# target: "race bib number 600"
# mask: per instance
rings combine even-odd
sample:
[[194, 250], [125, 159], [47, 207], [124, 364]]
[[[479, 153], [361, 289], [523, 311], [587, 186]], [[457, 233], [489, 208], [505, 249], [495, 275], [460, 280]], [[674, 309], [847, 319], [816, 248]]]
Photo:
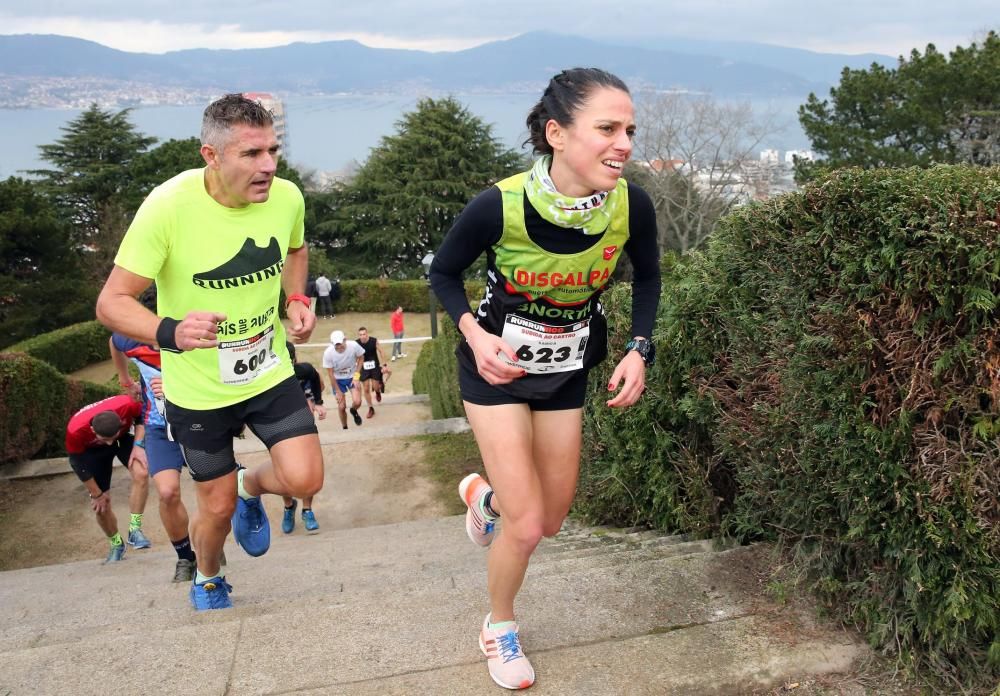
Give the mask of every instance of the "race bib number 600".
[[259, 334], [239, 340], [219, 343], [218, 350], [220, 377], [222, 383], [229, 385], [242, 385], [252, 382], [261, 374], [278, 365], [279, 359], [272, 349], [275, 330], [273, 326]]
[[[515, 349], [518, 359], [516, 363], [508, 363], [524, 369], [529, 373], [540, 374], [577, 370], [583, 368], [583, 359], [589, 335], [590, 319], [565, 326], [554, 326], [535, 322], [510, 313], [505, 319], [502, 335], [503, 340]], [[506, 356], [501, 353], [499, 357], [507, 363]]]

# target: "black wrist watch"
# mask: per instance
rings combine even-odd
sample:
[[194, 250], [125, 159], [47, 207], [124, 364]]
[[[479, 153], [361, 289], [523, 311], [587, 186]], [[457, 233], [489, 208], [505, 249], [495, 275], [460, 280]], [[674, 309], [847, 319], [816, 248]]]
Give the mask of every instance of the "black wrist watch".
[[626, 344], [626, 351], [634, 350], [640, 355], [647, 366], [652, 365], [655, 358], [655, 348], [651, 342], [644, 338], [634, 338]]

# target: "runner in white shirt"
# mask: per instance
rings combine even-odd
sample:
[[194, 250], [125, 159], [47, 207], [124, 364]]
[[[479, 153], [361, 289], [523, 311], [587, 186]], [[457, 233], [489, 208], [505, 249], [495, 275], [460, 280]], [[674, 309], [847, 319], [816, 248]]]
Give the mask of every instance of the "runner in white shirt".
[[346, 395], [349, 390], [352, 397], [352, 405], [349, 410], [356, 425], [362, 425], [362, 420], [357, 409], [362, 405], [359, 384], [364, 356], [364, 349], [354, 341], [347, 341], [343, 332], [335, 329], [330, 336], [330, 345], [325, 349], [322, 360], [322, 366], [327, 370], [333, 393], [337, 400], [339, 416], [343, 428], [347, 429], [347, 416]]

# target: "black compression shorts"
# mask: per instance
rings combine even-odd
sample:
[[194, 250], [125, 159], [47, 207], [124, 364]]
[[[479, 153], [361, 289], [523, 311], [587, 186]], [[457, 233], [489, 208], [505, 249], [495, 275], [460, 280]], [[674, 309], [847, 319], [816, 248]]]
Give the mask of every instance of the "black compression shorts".
[[218, 409], [206, 410], [191, 410], [180, 407], [167, 401], [167, 418], [173, 438], [180, 444], [185, 461], [195, 481], [208, 481], [224, 476], [237, 468], [233, 448], [233, 438], [239, 435], [245, 424], [270, 449], [277, 443], [290, 438], [318, 432], [313, 416], [297, 379], [292, 376], [273, 387], [242, 402]]

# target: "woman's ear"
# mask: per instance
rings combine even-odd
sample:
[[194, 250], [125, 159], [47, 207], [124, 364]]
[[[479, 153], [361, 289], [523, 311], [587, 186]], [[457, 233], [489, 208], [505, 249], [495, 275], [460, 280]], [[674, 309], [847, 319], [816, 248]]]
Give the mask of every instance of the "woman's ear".
[[553, 119], [549, 119], [546, 123], [545, 128], [545, 136], [547, 141], [554, 151], [561, 151], [564, 147], [565, 131], [559, 123]]

